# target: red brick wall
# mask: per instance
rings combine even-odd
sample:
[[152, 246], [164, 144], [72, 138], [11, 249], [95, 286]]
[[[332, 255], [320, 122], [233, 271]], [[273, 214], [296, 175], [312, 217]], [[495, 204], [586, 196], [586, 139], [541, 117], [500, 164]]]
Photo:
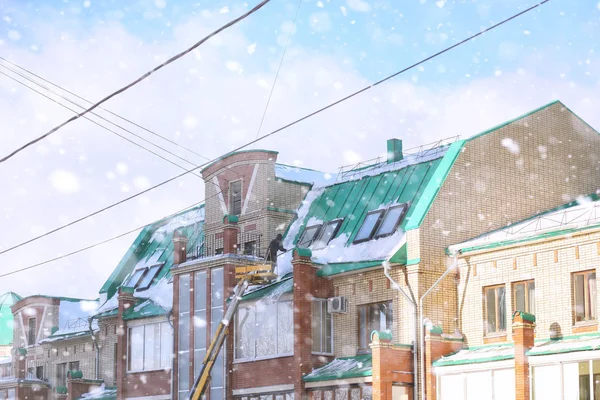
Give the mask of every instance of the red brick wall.
[[377, 339], [371, 344], [372, 352], [372, 376], [373, 400], [392, 400], [392, 383], [400, 383], [413, 384], [413, 379], [412, 352], [410, 348], [402, 348], [392, 346], [391, 341]]
[[530, 400], [530, 382], [528, 356], [526, 356], [526, 352], [534, 346], [534, 330], [535, 324], [531, 322], [522, 319], [521, 313], [515, 312], [513, 319], [512, 333], [515, 349], [515, 394], [517, 399], [522, 400]]
[[232, 384], [233, 390], [256, 387], [289, 384], [293, 384], [294, 364], [294, 356], [290, 356], [251, 362], [233, 364]]
[[16, 394], [16, 399], [39, 400], [46, 400], [50, 398], [50, 392], [48, 387], [39, 385], [33, 386], [21, 386], [17, 387]]
[[432, 366], [433, 362], [444, 356], [457, 351], [462, 348], [464, 342], [460, 341], [443, 339], [439, 334], [433, 334], [429, 333], [425, 340], [425, 360], [426, 396], [427, 400], [436, 400], [437, 388], [435, 375], [434, 375]]
[[125, 397], [131, 397], [154, 396], [169, 394], [171, 389], [171, 370], [160, 370], [156, 371], [133, 373], [128, 373], [126, 376], [126, 386]]
[[228, 165], [239, 162], [258, 161], [265, 161], [271, 159], [276, 163], [277, 157], [277, 152], [269, 152], [257, 150], [258, 151], [240, 153], [236, 154], [220, 159], [201, 171], [202, 177], [205, 179], [213, 174], [220, 169]]
[[68, 394], [67, 399], [72, 400], [79, 399], [83, 394], [87, 393], [94, 388], [99, 387], [102, 383], [102, 381], [98, 381], [81, 379], [69, 379], [67, 383]]

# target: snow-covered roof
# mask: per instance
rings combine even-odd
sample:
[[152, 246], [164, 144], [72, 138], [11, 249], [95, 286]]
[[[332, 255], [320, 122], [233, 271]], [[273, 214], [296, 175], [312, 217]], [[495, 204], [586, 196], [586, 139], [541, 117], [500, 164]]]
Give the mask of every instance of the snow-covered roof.
[[560, 339], [553, 339], [536, 343], [534, 347], [527, 352], [528, 356], [533, 356], [553, 354], [582, 351], [600, 350], [600, 334], [596, 333], [588, 334], [564, 337]]
[[318, 171], [310, 169], [286, 165], [284, 164], [275, 164], [275, 174], [276, 178], [288, 181], [309, 184], [317, 186], [322, 186], [336, 182], [336, 175], [330, 173]]
[[355, 356], [338, 358], [323, 366], [314, 370], [303, 378], [304, 382], [309, 382], [333, 380], [354, 378], [372, 376], [372, 355], [369, 354]]
[[593, 227], [600, 226], [600, 199], [598, 195], [593, 194], [588, 196], [582, 196], [574, 201], [497, 230], [492, 231], [478, 237], [459, 244], [449, 246], [449, 252], [459, 251], [463, 252], [498, 247], [565, 234]]
[[[41, 340], [40, 343], [46, 343], [75, 338], [92, 334], [89, 329], [89, 321], [85, 318], [79, 318], [74, 320], [68, 321], [65, 326], [60, 327], [59, 329], [46, 338]], [[92, 322], [92, 329], [95, 333], [99, 330], [98, 323], [95, 319]]]
[[462, 349], [455, 353], [444, 357], [444, 356], [433, 363], [434, 366], [442, 366], [457, 365], [479, 363], [498, 361], [510, 359], [514, 359], [514, 346], [511, 344], [502, 344], [500, 345], [491, 345], [477, 346]]

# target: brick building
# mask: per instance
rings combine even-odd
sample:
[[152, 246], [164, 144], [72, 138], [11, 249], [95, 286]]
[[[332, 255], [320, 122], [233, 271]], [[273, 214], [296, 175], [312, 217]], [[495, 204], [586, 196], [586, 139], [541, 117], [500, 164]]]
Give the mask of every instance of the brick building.
[[600, 259], [600, 201], [595, 193], [557, 208], [482, 236], [450, 247], [451, 251], [459, 251], [459, 319], [465, 339], [465, 349], [434, 362], [438, 382], [439, 398], [464, 399], [473, 396], [490, 399], [493, 392], [520, 399], [594, 399], [600, 395], [600, 334], [598, 333], [596, 275]]

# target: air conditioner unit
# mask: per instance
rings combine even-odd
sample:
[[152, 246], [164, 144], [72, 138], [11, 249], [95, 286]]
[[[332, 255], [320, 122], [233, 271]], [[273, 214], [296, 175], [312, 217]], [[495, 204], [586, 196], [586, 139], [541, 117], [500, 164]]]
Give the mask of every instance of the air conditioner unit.
[[327, 301], [327, 309], [330, 314], [338, 313], [340, 314], [349, 312], [348, 311], [347, 300], [346, 298], [342, 296], [338, 296], [338, 297], [329, 298]]

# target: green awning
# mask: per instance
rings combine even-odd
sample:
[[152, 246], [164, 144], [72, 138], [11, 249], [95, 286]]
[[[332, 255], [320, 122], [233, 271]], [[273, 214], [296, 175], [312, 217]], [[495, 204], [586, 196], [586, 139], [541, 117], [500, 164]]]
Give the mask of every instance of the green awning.
[[365, 377], [372, 376], [372, 354], [365, 354], [356, 356], [337, 358], [331, 362], [319, 368], [314, 370], [302, 379], [306, 382], [311, 382], [344, 379]]

